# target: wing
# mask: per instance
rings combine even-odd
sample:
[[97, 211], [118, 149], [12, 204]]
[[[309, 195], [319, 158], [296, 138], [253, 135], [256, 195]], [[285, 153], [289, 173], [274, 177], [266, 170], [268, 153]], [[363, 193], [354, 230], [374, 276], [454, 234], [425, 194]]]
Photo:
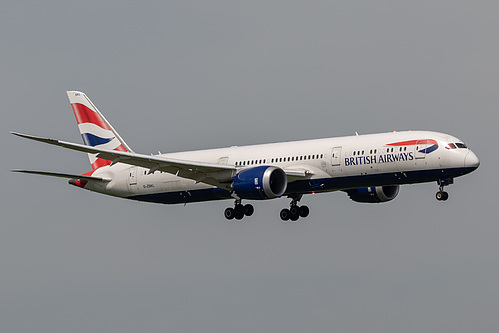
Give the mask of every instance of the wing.
[[73, 174], [58, 173], [52, 172], [39, 171], [25, 170], [10, 170], [13, 172], [32, 174], [43, 175], [62, 178], [78, 179], [91, 180], [108, 182], [112, 180], [111, 179], [98, 177], [89, 176]]
[[29, 135], [13, 132], [9, 133], [32, 140], [63, 147], [69, 149], [87, 153], [96, 154], [98, 158], [112, 161], [112, 165], [116, 163], [121, 163], [148, 168], [150, 173], [157, 171], [161, 171], [173, 174], [180, 177], [191, 179], [197, 182], [201, 182], [225, 189], [231, 182], [236, 172], [236, 168], [232, 166], [208, 163], [167, 158], [159, 156], [148, 155], [112, 150], [97, 148], [85, 145]]

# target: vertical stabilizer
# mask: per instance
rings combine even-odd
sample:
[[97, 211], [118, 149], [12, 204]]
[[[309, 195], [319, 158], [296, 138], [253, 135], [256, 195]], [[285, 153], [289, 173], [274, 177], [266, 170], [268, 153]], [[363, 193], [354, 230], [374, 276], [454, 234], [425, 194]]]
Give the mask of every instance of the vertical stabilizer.
[[[81, 135], [85, 144], [89, 146], [120, 151], [126, 151], [133, 152], [130, 148], [85, 94], [77, 91], [66, 91], [74, 112]], [[111, 161], [97, 158], [95, 154], [88, 154], [93, 171], [103, 166], [111, 164]]]

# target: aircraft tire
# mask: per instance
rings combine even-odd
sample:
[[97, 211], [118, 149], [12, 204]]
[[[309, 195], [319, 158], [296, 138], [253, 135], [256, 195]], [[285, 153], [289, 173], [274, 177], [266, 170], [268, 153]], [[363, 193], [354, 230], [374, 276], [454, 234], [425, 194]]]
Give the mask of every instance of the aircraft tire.
[[244, 206], [241, 204], [236, 204], [234, 208], [237, 216], [237, 213], [242, 213], [244, 216], [245, 210], [245, 206]]
[[301, 216], [297, 213], [295, 214], [291, 213], [290, 220], [294, 222], [296, 222], [300, 217]]
[[304, 206], [306, 205], [300, 207], [299, 212], [300, 217], [305, 218], [309, 215], [310, 210], [309, 210], [308, 206]]
[[236, 214], [235, 210], [234, 209], [229, 207], [230, 208], [225, 209], [224, 214], [225, 218], [229, 220], [235, 219], [234, 218]]
[[247, 216], [249, 216], [253, 215], [254, 211], [254, 209], [253, 205], [249, 204], [245, 204], [247, 205], [244, 205], [245, 210], [244, 214]]
[[290, 210], [285, 208], [280, 211], [280, 216], [281, 220], [286, 221], [288, 221], [289, 220], [291, 215]]
[[449, 197], [449, 196], [448, 192], [442, 191], [440, 191], [436, 193], [436, 199], [439, 201], [446, 201]]

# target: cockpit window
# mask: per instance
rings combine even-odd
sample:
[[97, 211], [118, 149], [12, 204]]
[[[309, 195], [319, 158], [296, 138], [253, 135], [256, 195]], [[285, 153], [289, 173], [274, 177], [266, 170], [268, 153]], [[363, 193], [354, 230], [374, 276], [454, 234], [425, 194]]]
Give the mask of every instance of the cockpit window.
[[467, 146], [463, 143], [447, 143], [445, 146], [446, 149], [453, 149], [462, 148], [467, 149]]

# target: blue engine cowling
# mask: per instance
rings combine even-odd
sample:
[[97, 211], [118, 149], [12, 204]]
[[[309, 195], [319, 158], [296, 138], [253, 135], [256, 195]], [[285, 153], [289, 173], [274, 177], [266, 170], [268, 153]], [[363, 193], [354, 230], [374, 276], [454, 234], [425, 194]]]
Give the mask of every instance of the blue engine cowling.
[[367, 203], [377, 203], [390, 201], [394, 199], [398, 195], [399, 189], [399, 185], [393, 185], [389, 186], [383, 186], [362, 188], [354, 189], [346, 191], [351, 199], [356, 202]]
[[272, 166], [260, 166], [243, 170], [235, 175], [232, 186], [236, 194], [242, 199], [255, 199], [253, 200], [270, 199], [280, 197], [285, 191], [287, 187], [287, 180], [285, 172], [280, 168]]

